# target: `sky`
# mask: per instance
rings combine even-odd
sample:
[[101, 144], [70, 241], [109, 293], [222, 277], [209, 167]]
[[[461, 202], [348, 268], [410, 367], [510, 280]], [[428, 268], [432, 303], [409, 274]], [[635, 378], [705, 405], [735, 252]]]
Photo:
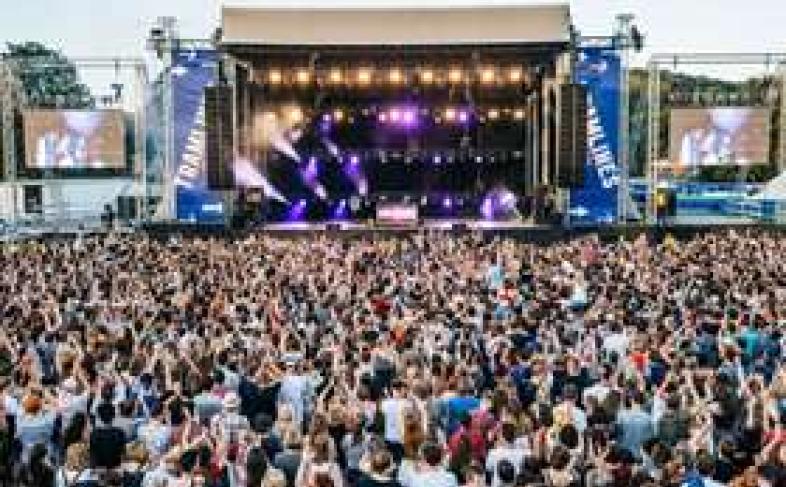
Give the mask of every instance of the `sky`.
[[[570, 4], [575, 25], [583, 35], [606, 35], [612, 32], [615, 15], [622, 12], [635, 14], [636, 22], [646, 39], [646, 51], [634, 58], [634, 64], [643, 65], [651, 52], [786, 52], [786, 6], [782, 0], [572, 0]], [[141, 56], [144, 51], [144, 39], [155, 17], [172, 14], [178, 18], [181, 37], [206, 38], [218, 24], [219, 0], [0, 0], [0, 42], [35, 40], [57, 47], [72, 56]], [[312, 6], [401, 6], [446, 5], [536, 4], [540, 1], [512, 0], [324, 0], [232, 0], [226, 3], [233, 5]]]

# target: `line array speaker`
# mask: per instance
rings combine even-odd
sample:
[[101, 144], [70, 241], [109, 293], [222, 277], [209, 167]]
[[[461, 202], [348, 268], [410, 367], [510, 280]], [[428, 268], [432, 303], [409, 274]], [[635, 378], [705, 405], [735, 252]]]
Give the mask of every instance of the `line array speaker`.
[[232, 92], [231, 87], [225, 86], [206, 87], [204, 92], [205, 102], [205, 131], [206, 141], [205, 150], [208, 187], [217, 190], [228, 190], [234, 188], [233, 165], [233, 149]]
[[560, 112], [559, 147], [557, 181], [559, 187], [568, 188], [575, 188], [584, 186], [584, 168], [587, 157], [587, 91], [585, 87], [579, 84], [567, 84], [560, 87]]

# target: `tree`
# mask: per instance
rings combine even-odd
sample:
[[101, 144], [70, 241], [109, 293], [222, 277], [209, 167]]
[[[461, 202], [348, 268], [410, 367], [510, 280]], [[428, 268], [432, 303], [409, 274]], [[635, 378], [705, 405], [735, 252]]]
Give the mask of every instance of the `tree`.
[[49, 48], [37, 42], [27, 42], [18, 44], [10, 43], [6, 44], [7, 52], [2, 56], [5, 60], [9, 61], [16, 76], [20, 79], [29, 105], [42, 108], [88, 109], [95, 108], [95, 99], [86, 85], [80, 82], [76, 65], [60, 52]]

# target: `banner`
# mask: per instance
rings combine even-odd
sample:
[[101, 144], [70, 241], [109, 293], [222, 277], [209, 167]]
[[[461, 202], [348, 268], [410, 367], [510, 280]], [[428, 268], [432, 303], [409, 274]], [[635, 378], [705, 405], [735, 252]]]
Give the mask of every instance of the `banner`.
[[618, 161], [619, 150], [620, 88], [621, 67], [620, 58], [615, 51], [597, 47], [587, 47], [579, 50], [575, 81], [587, 87], [588, 96], [587, 132], [588, 152], [584, 172], [584, 186], [570, 191], [570, 219], [573, 224], [609, 224], [617, 221], [617, 205], [620, 180], [620, 169]]
[[206, 171], [204, 89], [216, 83], [218, 54], [212, 50], [191, 50], [173, 52], [172, 81], [172, 103], [174, 130], [174, 171], [173, 178], [176, 195], [176, 216], [178, 220], [186, 220], [198, 223], [224, 223], [224, 207], [221, 195], [208, 189]]

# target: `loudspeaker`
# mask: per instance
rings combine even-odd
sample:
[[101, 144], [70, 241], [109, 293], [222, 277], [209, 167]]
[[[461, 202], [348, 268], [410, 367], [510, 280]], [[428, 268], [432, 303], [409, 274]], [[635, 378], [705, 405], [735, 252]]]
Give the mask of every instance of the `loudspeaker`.
[[132, 220], [137, 218], [137, 198], [133, 196], [118, 196], [117, 201], [117, 219], [125, 221]]
[[41, 185], [23, 185], [23, 200], [24, 212], [27, 214], [35, 214], [39, 215], [43, 214], [43, 189]]
[[205, 105], [205, 126], [206, 144], [205, 149], [208, 188], [218, 190], [228, 190], [234, 188], [233, 165], [233, 150], [232, 89], [227, 86], [206, 87], [204, 91]]
[[587, 88], [578, 84], [568, 84], [560, 86], [559, 152], [558, 156], [557, 183], [560, 188], [577, 188], [584, 186], [584, 168], [587, 158]]

